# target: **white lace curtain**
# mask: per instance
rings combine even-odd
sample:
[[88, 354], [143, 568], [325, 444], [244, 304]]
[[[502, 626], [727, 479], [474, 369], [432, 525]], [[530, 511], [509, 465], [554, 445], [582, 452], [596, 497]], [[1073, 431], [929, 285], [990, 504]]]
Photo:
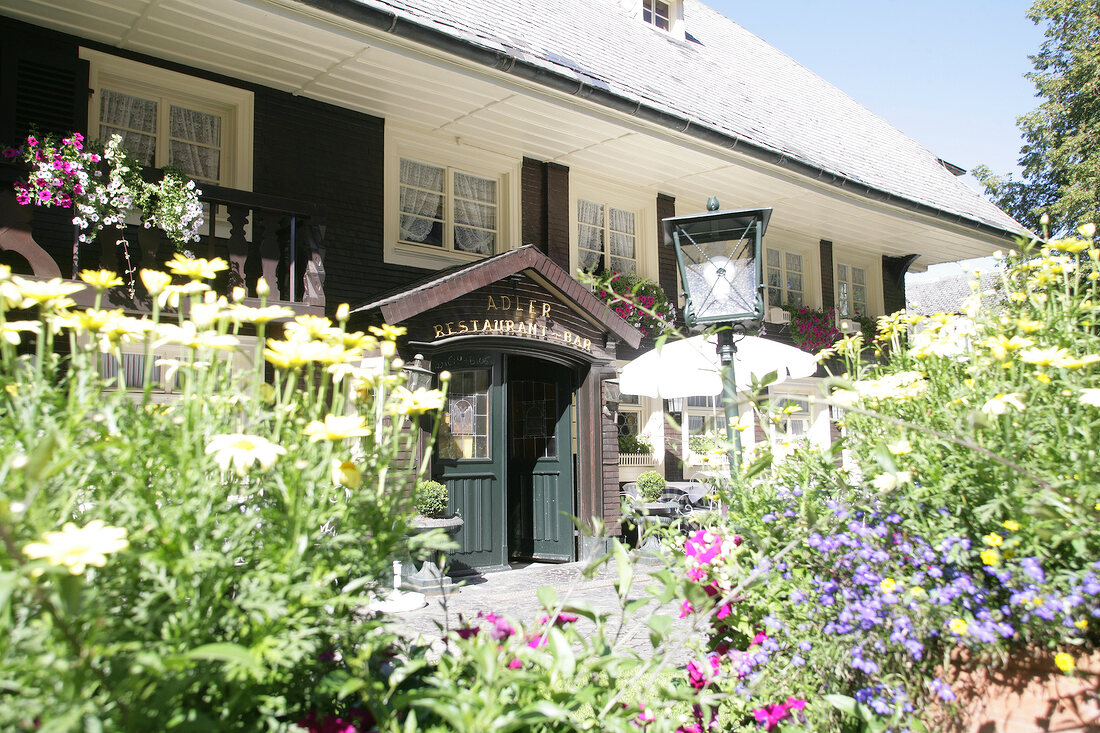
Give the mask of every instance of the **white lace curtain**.
[[[636, 270], [635, 214], [631, 211], [619, 209], [583, 199], [578, 199], [578, 232], [580, 267], [585, 270], [592, 271], [598, 268], [606, 255], [610, 259], [603, 264], [618, 273], [630, 273]], [[605, 251], [605, 235], [607, 240]]]
[[456, 172], [454, 176], [455, 210], [454, 245], [457, 250], [487, 255], [492, 253], [495, 247], [496, 229], [496, 181]]
[[[403, 159], [400, 163], [401, 199], [400, 240], [443, 246], [437, 226], [444, 220], [444, 198], [446, 169]], [[453, 177], [454, 250], [488, 255], [493, 253], [496, 243], [497, 181], [456, 172]]]
[[437, 222], [442, 216], [444, 169], [402, 159], [400, 163], [400, 179], [401, 183], [400, 200], [401, 212], [399, 238], [404, 241], [413, 242], [425, 242]]
[[178, 166], [187, 174], [196, 178], [215, 182], [220, 180], [220, 155], [222, 119], [220, 115], [190, 109], [175, 105], [168, 105], [169, 141], [167, 148], [161, 148], [161, 155], [167, 155], [167, 160], [157, 160], [158, 136], [163, 134], [159, 125], [164, 110], [158, 101], [110, 90], [104, 88], [101, 92], [100, 117], [100, 137], [104, 139], [114, 134], [121, 135], [126, 149], [137, 157], [143, 165], [152, 166], [168, 163]]

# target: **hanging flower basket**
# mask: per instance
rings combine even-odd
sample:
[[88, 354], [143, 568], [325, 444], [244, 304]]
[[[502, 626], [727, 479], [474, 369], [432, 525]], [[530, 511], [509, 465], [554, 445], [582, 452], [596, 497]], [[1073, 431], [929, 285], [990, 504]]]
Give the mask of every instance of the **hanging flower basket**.
[[643, 336], [654, 337], [661, 335], [671, 328], [674, 320], [675, 309], [661, 286], [657, 283], [631, 273], [625, 274], [611, 272], [599, 278], [595, 294], [618, 315], [639, 330]]

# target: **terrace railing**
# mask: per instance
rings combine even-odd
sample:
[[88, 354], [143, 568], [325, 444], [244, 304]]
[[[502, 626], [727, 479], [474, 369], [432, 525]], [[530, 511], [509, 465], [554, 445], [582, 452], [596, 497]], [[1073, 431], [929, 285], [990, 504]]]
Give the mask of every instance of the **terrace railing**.
[[[308, 202], [207, 184], [201, 186], [205, 221], [200, 233], [200, 241], [186, 246], [196, 257], [223, 257], [231, 267], [214, 282], [214, 288], [226, 295], [234, 286], [246, 288], [248, 296], [254, 296], [257, 279], [262, 276], [272, 290], [267, 301], [290, 305], [300, 312], [323, 312], [325, 304], [324, 287], [324, 222], [318, 206]], [[0, 166], [0, 262], [23, 274], [39, 277], [74, 277], [80, 269], [103, 267], [121, 274], [138, 271], [141, 267], [158, 268], [176, 252], [173, 244], [157, 229], [145, 229], [138, 223], [127, 225], [125, 233], [126, 246], [117, 245], [123, 233], [116, 230], [103, 230], [92, 244], [77, 243], [77, 230], [71, 223], [72, 211], [17, 205], [12, 184], [22, 173], [13, 166]], [[135, 297], [131, 307], [140, 310], [141, 297]], [[141, 296], [141, 280], [135, 277], [137, 296]]]

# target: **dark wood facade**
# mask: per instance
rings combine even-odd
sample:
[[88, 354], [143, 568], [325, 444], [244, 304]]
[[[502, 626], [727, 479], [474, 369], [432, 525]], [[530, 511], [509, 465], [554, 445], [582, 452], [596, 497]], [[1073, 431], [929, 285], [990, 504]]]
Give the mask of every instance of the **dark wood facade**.
[[[209, 187], [205, 199], [215, 213], [223, 210], [231, 225], [227, 235], [211, 231], [197, 249], [199, 255], [222, 255], [235, 264], [239, 279], [249, 283], [262, 273], [276, 286], [277, 300], [295, 304], [304, 312], [334, 312], [339, 303], [367, 303], [356, 317], [363, 323], [383, 320], [409, 327], [405, 357], [421, 352], [429, 359], [474, 351], [540, 359], [571, 370], [576, 432], [574, 511], [582, 518], [603, 518], [613, 534], [618, 532], [619, 502], [617, 426], [603, 413], [602, 384], [615, 375], [616, 361], [633, 358], [650, 346], [571, 277], [570, 168], [558, 163], [525, 156], [520, 167], [520, 235], [524, 246], [454, 272], [442, 273], [385, 262], [385, 119], [0, 17], [0, 143], [15, 144], [33, 127], [41, 132], [88, 132], [88, 64], [79, 57], [80, 46], [244, 90], [254, 95], [251, 191]], [[69, 276], [73, 271], [73, 229], [69, 212], [15, 206], [10, 185], [15, 169], [0, 177], [0, 262], [28, 274]], [[887, 313], [904, 306], [904, 274], [912, 260], [882, 257], [882, 292]], [[134, 267], [155, 266], [169, 255], [164, 242], [135, 231]], [[671, 299], [677, 296], [676, 261], [670, 246], [657, 245], [657, 279]], [[97, 245], [82, 249], [78, 266], [121, 268], [119, 252]], [[822, 306], [833, 306], [832, 242], [820, 241]], [[657, 222], [678, 212], [674, 197], [657, 193], [653, 206]], [[665, 464], [668, 478], [681, 478], [679, 461], [683, 452], [673, 439]], [[769, 336], [789, 341], [784, 327], [769, 324]]]

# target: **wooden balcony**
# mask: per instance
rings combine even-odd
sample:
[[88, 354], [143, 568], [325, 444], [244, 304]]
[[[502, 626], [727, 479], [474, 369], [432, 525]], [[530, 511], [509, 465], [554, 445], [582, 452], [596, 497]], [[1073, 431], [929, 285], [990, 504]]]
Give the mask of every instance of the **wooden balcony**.
[[[187, 246], [195, 256], [226, 259], [230, 268], [212, 283], [215, 290], [227, 296], [234, 287], [245, 287], [249, 296], [254, 298], [256, 281], [262, 276], [271, 288], [268, 303], [288, 306], [300, 313], [323, 314], [325, 307], [324, 284], [324, 226], [322, 213], [313, 203], [211, 185], [203, 185], [201, 198], [206, 212], [199, 242]], [[114, 305], [139, 313], [148, 310], [148, 298], [136, 273], [142, 268], [161, 269], [177, 250], [162, 232], [133, 224], [125, 228], [126, 249], [115, 244], [122, 233], [117, 230], [102, 230], [94, 243], [77, 245], [78, 230], [71, 223], [73, 213], [68, 209], [48, 209], [17, 204], [12, 185], [23, 173], [13, 165], [0, 165], [0, 263], [9, 265], [15, 273], [36, 278], [75, 277], [80, 270], [104, 268], [123, 274], [131, 270], [135, 275], [135, 293], [131, 299], [128, 287], [119, 288], [109, 296]], [[86, 292], [89, 305], [93, 296]]]

